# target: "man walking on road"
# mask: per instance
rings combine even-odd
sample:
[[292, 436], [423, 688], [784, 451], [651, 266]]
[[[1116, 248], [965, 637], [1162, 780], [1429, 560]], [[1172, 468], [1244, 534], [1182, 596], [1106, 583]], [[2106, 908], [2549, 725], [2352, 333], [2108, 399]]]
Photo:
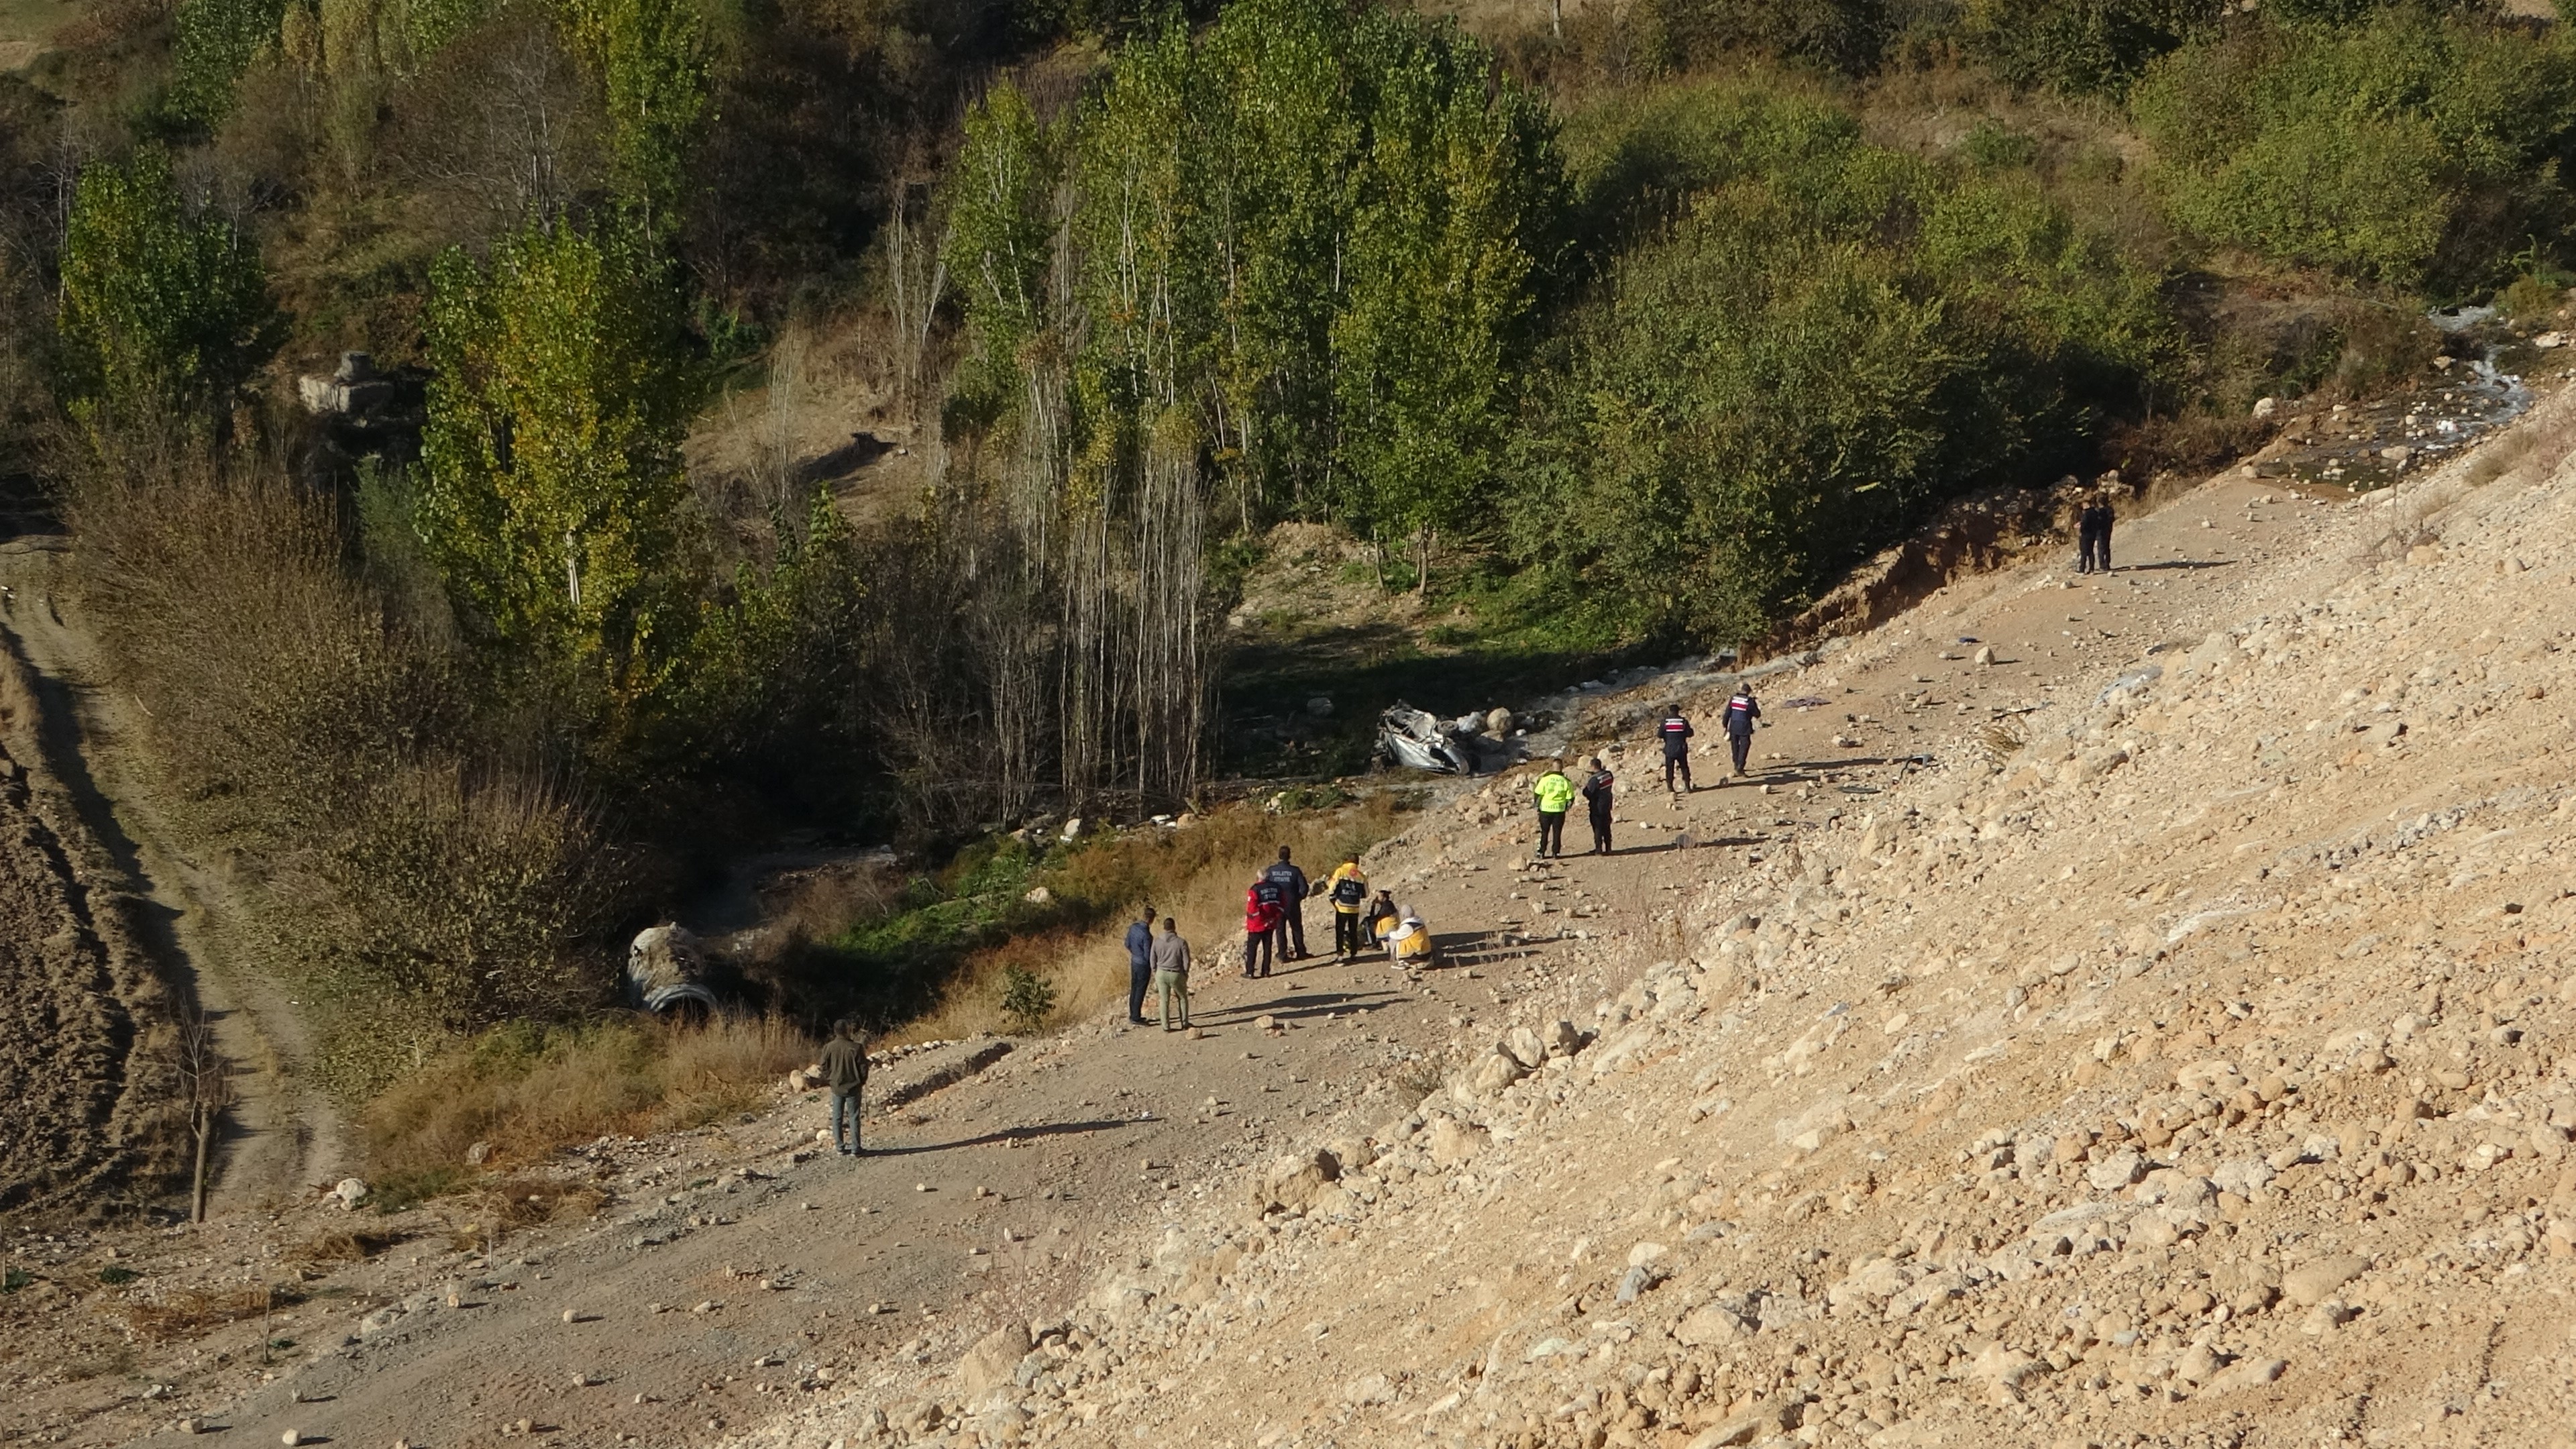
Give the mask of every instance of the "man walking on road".
[[1248, 887], [1245, 900], [1245, 939], [1243, 975], [1247, 979], [1269, 976], [1273, 960], [1284, 955], [1280, 887], [1266, 875], [1259, 877]]
[[1761, 712], [1749, 686], [1739, 685], [1725, 705], [1721, 717], [1721, 724], [1730, 741], [1734, 777], [1746, 777], [1750, 743]]
[[1148, 903], [1142, 907], [1141, 915], [1127, 930], [1124, 943], [1129, 954], [1131, 971], [1128, 1019], [1132, 1025], [1146, 1024], [1143, 1006], [1150, 984], [1151, 964], [1153, 907]]
[[1282, 961], [1304, 959], [1308, 954], [1303, 932], [1303, 902], [1310, 892], [1308, 878], [1292, 861], [1290, 847], [1283, 845], [1278, 848], [1277, 862], [1266, 869], [1265, 877], [1279, 885], [1283, 891], [1281, 930], [1277, 943], [1277, 954]]
[[834, 1142], [841, 1155], [863, 1155], [861, 1140], [864, 1089], [869, 1068], [865, 1042], [850, 1019], [843, 1019], [835, 1022], [833, 1038], [823, 1048], [819, 1062], [830, 1093], [830, 1109]]
[[1334, 914], [1336, 955], [1349, 960], [1367, 947], [1362, 915], [1368, 894], [1368, 882], [1355, 857], [1350, 857], [1336, 868], [1328, 879], [1328, 892]]
[[1590, 760], [1591, 772], [1580, 790], [1588, 806], [1588, 818], [1593, 840], [1593, 854], [1611, 855], [1611, 831], [1613, 820], [1613, 793], [1614, 777], [1598, 756]]
[[1689, 742], [1695, 733], [1679, 704], [1674, 704], [1657, 729], [1663, 746], [1664, 775], [1667, 792], [1674, 791], [1674, 777], [1677, 769], [1680, 777], [1680, 794], [1693, 790], [1688, 755]]
[[1552, 763], [1534, 782], [1533, 791], [1538, 817], [1539, 835], [1537, 856], [1562, 855], [1562, 840], [1565, 817], [1575, 793], [1574, 786], [1560, 768]]
[[1163, 933], [1154, 940], [1151, 953], [1154, 984], [1158, 993], [1161, 1025], [1166, 1032], [1175, 1029], [1173, 1018], [1177, 1007], [1179, 1029], [1189, 1028], [1188, 978], [1192, 955], [1187, 943], [1178, 933], [1175, 918], [1167, 917], [1162, 921]]

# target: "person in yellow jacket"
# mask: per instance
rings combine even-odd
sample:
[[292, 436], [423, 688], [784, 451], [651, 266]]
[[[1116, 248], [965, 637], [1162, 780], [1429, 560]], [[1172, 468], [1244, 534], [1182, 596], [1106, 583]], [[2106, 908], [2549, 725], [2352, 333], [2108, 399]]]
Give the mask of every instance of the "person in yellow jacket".
[[1335, 921], [1335, 954], [1345, 959], [1357, 956], [1368, 945], [1361, 915], [1368, 901], [1368, 882], [1355, 857], [1346, 858], [1329, 876], [1327, 886]]
[[1538, 857], [1561, 856], [1565, 818], [1575, 794], [1575, 787], [1558, 766], [1553, 761], [1536, 780], [1533, 789], [1539, 824]]

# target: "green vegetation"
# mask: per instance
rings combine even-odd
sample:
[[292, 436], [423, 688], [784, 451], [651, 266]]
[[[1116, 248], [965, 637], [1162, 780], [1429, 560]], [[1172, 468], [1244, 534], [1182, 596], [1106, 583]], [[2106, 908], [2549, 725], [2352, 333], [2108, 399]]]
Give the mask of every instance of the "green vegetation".
[[424, 481], [413, 513], [424, 547], [473, 627], [501, 656], [562, 664], [598, 676], [610, 698], [629, 698], [659, 685], [674, 659], [675, 612], [688, 608], [671, 577], [686, 484], [678, 449], [702, 387], [680, 342], [678, 293], [652, 245], [621, 229], [586, 230], [540, 223], [502, 241], [487, 268], [454, 251], [442, 259], [433, 282], [426, 338], [434, 375], [423, 444]]
[[1035, 1035], [1044, 1028], [1055, 1012], [1059, 994], [1055, 985], [1024, 966], [1014, 964], [1005, 968], [996, 1004], [1021, 1035]]
[[2249, 22], [2195, 43], [2158, 64], [2137, 91], [2135, 108], [2178, 222], [2204, 236], [2286, 261], [2333, 268], [2363, 279], [2454, 295], [2500, 282], [2507, 255], [2531, 236], [2560, 234], [2572, 215], [2563, 171], [2576, 160], [2576, 51], [2561, 30], [2542, 42], [2473, 17], [2401, 6], [2367, 12], [2349, 24]]
[[[2044, 481], [2086, 462], [2109, 417], [2142, 413], [2148, 389], [2170, 372], [2177, 342], [2148, 275], [2025, 180], [1980, 178], [1860, 142], [1855, 122], [1838, 109], [1726, 84], [1671, 93], [1582, 135], [1585, 208], [1597, 216], [1631, 215], [1656, 188], [1689, 195], [1683, 216], [1612, 263], [1601, 296], [1570, 329], [1567, 383], [1540, 400], [1540, 423], [1523, 434], [1524, 485], [1505, 500], [1517, 550], [1627, 635], [1748, 641], [1939, 500], [1981, 485]], [[1653, 157], [1676, 133], [1693, 138], [1680, 156]]]
[[190, 216], [176, 189], [165, 153], [147, 147], [125, 162], [96, 164], [82, 171], [63, 236], [60, 260], [61, 390], [71, 411], [90, 420], [127, 425], [174, 410], [181, 417], [226, 414], [241, 386], [277, 346], [280, 329], [256, 248], [221, 218]]
[[[62, 509], [86, 606], [184, 827], [245, 896], [225, 945], [316, 1003], [327, 1075], [354, 1096], [418, 1076], [381, 1149], [424, 1192], [450, 1181], [464, 1146], [691, 1111], [769, 1070], [761, 1046], [692, 1085], [665, 1075], [677, 1039], [603, 1021], [623, 940], [783, 833], [901, 843], [947, 868], [813, 917], [739, 983], [780, 1012], [964, 1024], [1089, 1009], [1097, 984], [1053, 970], [1070, 942], [1148, 894], [1198, 890], [1224, 916], [1244, 853], [1387, 823], [1325, 780], [1363, 767], [1378, 706], [1511, 703], [1645, 654], [1759, 642], [1856, 562], [1973, 492], [2213, 462], [2260, 438], [2253, 399], [2416, 386], [2437, 346], [2425, 304], [2490, 298], [2529, 331], [2566, 316], [2576, 63], [2566, 31], [2462, 4], [2179, 0], [1670, 0], [1494, 18], [1484, 34], [1366, 0], [1239, 0], [1160, 10], [1089, 0], [1010, 0], [968, 22], [923, 0], [716, 8], [685, 0], [179, 0], [166, 26], [83, 17], [0, 103], [0, 471], [14, 502]], [[1193, 831], [1070, 845], [1011, 830], [1041, 816], [1136, 818], [1198, 809]], [[1314, 599], [1259, 595], [1280, 524], [1318, 545]], [[1313, 779], [1273, 816], [1199, 808], [1233, 774]], [[353, 410], [305, 412], [301, 383], [344, 349], [371, 351], [385, 375], [308, 394]], [[563, 1117], [544, 1098], [582, 1072], [610, 1085]]]

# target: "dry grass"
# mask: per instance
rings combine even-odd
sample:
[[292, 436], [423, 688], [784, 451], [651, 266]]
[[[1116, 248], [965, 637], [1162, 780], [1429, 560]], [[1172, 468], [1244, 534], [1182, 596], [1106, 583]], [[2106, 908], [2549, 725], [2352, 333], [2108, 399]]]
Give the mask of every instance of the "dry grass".
[[[1134, 832], [1077, 852], [1047, 881], [1060, 897], [1129, 904], [1098, 928], [1061, 930], [1012, 940], [968, 957], [937, 1007], [889, 1035], [890, 1042], [956, 1038], [1011, 1028], [998, 1000], [1004, 971], [1018, 965], [1052, 984], [1057, 990], [1056, 1022], [1080, 1021], [1125, 1002], [1129, 982], [1124, 933], [1142, 903], [1151, 902], [1157, 919], [1171, 915], [1202, 964], [1240, 958], [1243, 892], [1283, 844], [1312, 878], [1322, 879], [1338, 862], [1397, 832], [1400, 806], [1391, 795], [1379, 794], [1342, 809], [1273, 816], [1250, 804], [1225, 805], [1177, 832]], [[1310, 949], [1330, 943], [1331, 923], [1321, 902], [1306, 903]]]
[[301, 1294], [263, 1286], [211, 1290], [183, 1290], [151, 1303], [129, 1303], [119, 1310], [132, 1332], [155, 1343], [198, 1334], [221, 1325], [258, 1317], [301, 1301]]
[[336, 1231], [317, 1236], [289, 1250], [284, 1259], [290, 1266], [318, 1274], [341, 1264], [364, 1261], [404, 1240], [400, 1234], [372, 1231]]
[[702, 1028], [623, 1016], [581, 1026], [551, 1028], [527, 1022], [500, 1028], [403, 1079], [371, 1104], [365, 1118], [372, 1169], [393, 1186], [396, 1201], [466, 1185], [465, 1156], [477, 1143], [488, 1146], [487, 1167], [538, 1160], [569, 1144], [607, 1135], [644, 1133], [695, 1126], [764, 1103], [771, 1083], [814, 1058], [814, 1040], [792, 1024], [775, 1018], [720, 1017]]

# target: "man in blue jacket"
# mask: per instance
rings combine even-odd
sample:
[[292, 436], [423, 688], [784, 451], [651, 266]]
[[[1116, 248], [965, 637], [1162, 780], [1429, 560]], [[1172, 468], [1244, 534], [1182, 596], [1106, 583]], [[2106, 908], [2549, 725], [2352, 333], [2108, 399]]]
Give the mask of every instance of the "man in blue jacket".
[[1149, 902], [1141, 908], [1139, 918], [1129, 927], [1125, 937], [1125, 945], [1130, 955], [1131, 967], [1129, 1018], [1131, 1024], [1147, 1024], [1142, 1009], [1150, 982], [1154, 910]]
[[1310, 892], [1309, 882], [1302, 869], [1292, 862], [1290, 847], [1283, 845], [1278, 848], [1278, 861], [1263, 872], [1263, 878], [1279, 886], [1283, 915], [1274, 939], [1277, 957], [1282, 960], [1304, 959], [1308, 954], [1303, 931], [1303, 902]]

